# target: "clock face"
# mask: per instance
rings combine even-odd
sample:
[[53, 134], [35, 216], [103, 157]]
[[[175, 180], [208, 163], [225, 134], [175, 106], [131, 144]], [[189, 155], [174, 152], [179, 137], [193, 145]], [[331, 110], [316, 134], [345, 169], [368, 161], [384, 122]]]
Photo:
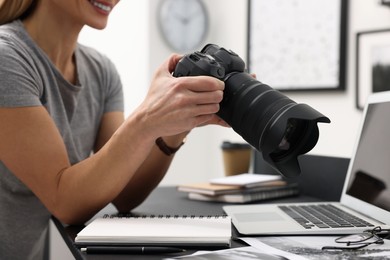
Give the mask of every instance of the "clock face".
[[166, 42], [174, 51], [183, 52], [193, 51], [202, 43], [206, 36], [208, 25], [208, 16], [206, 8], [201, 0], [162, 0], [159, 10], [159, 26], [163, 37]]

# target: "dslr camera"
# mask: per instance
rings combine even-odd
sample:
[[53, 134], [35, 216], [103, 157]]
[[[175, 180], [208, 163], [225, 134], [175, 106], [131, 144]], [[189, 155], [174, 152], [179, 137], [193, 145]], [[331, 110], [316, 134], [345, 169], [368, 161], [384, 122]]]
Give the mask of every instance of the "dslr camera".
[[257, 80], [245, 71], [245, 63], [236, 53], [214, 44], [208, 44], [200, 51], [185, 55], [178, 63], [173, 73], [174, 77], [207, 75], [217, 78], [225, 82], [225, 88], [223, 98], [220, 104], [220, 109], [217, 115], [230, 125], [234, 131], [244, 138], [247, 142], [261, 153], [264, 160], [278, 172], [286, 177], [294, 177], [299, 175], [301, 171], [298, 160], [298, 156], [307, 153], [316, 145], [319, 137], [318, 122], [330, 123], [330, 119], [306, 104], [298, 104], [287, 97], [280, 92]]

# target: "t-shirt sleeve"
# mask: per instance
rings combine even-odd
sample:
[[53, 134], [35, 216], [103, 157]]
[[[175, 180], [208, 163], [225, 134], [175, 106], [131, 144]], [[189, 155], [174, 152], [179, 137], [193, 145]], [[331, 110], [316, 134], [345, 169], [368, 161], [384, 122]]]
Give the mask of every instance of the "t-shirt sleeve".
[[37, 77], [37, 73], [32, 65], [32, 62], [28, 55], [22, 49], [17, 47], [14, 43], [3, 38], [0, 38], [0, 107], [13, 107], [36, 106], [43, 105], [40, 99], [43, 91], [39, 84], [40, 79]]

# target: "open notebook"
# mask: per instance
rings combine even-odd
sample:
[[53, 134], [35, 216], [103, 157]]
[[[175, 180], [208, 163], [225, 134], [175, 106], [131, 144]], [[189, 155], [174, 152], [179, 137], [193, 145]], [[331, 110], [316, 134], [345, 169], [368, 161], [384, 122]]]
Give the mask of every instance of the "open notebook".
[[[224, 206], [223, 208], [228, 215], [232, 217], [233, 224], [241, 234], [252, 235], [265, 235], [288, 234], [292, 235], [309, 234], [347, 234], [360, 232], [378, 226], [389, 229], [390, 220], [390, 115], [390, 91], [371, 95], [366, 105], [364, 112], [358, 139], [351, 159], [340, 202], [284, 204], [276, 204]], [[327, 214], [327, 218], [317, 214], [317, 209]], [[346, 217], [349, 222], [339, 220]]]
[[105, 217], [95, 219], [76, 235], [75, 245], [81, 247], [93, 245], [112, 246], [123, 245], [146, 246], [169, 246], [192, 247], [230, 247], [232, 231], [231, 230], [231, 221], [230, 217], [222, 216], [209, 216], [205, 217], [185, 216], [152, 216], [130, 217], [119, 217], [115, 215], [106, 215]]

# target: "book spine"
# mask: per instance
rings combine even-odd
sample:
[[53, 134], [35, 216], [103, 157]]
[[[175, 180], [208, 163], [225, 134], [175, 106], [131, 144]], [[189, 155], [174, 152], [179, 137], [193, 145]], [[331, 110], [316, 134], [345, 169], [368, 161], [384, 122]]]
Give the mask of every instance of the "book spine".
[[228, 202], [235, 202], [235, 201], [243, 203], [248, 202], [254, 201], [265, 200], [290, 196], [298, 194], [298, 190], [294, 189], [287, 189], [285, 190], [277, 190], [264, 192], [260, 193], [246, 194], [241, 197], [241, 199], [238, 195], [236, 199], [233, 195], [225, 195], [225, 201]]
[[257, 201], [283, 197], [292, 196], [298, 194], [299, 192], [298, 188], [294, 187], [279, 189], [270, 191], [266, 191], [254, 193], [238, 194], [230, 195], [224, 195], [210, 196], [197, 193], [189, 193], [188, 196], [189, 198], [194, 200], [211, 201], [223, 202], [234, 203], [243, 203]]

